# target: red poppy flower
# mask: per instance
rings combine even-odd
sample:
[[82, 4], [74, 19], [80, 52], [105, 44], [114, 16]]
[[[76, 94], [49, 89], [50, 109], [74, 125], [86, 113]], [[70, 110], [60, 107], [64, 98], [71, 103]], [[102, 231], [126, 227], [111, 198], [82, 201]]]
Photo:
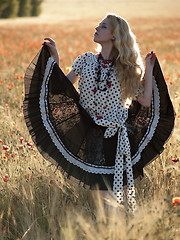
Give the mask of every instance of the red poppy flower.
[[179, 158], [175, 158], [173, 159], [170, 160], [174, 162], [179, 162]]
[[4, 144], [3, 143], [2, 138], [1, 140], [0, 138], [0, 143]]
[[9, 176], [6, 174], [3, 179], [4, 182], [8, 182], [9, 180]]
[[9, 151], [7, 150], [11, 149], [6, 145], [3, 145], [3, 150]]
[[50, 180], [50, 184], [53, 184], [54, 183], [53, 180]]
[[28, 145], [26, 146], [30, 146], [28, 147], [32, 148], [32, 143], [30, 142], [25, 143]]
[[180, 205], [180, 197], [174, 197], [172, 200], [172, 204], [175, 206]]
[[23, 141], [23, 137], [21, 137], [20, 140], [21, 143]]

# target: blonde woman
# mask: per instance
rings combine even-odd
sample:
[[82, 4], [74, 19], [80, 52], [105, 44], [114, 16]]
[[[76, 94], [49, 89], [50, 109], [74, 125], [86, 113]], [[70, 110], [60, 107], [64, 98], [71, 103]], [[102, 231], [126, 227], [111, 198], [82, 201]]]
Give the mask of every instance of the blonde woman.
[[[66, 77], [59, 68], [59, 57], [54, 40], [50, 38], [45, 38], [44, 46], [26, 72], [25, 81], [26, 97], [24, 101], [24, 113], [27, 125], [38, 148], [44, 157], [56, 164], [67, 177], [76, 180], [82, 185], [91, 189], [112, 190], [114, 196], [118, 203], [123, 203], [123, 186], [127, 184], [127, 197], [130, 210], [136, 210], [134, 179], [143, 175], [143, 168], [162, 151], [165, 142], [171, 133], [174, 122], [174, 112], [159, 64], [154, 53], [148, 53], [145, 59], [145, 72], [136, 39], [126, 20], [114, 14], [108, 14], [99, 24], [96, 28], [93, 40], [101, 46], [101, 52], [97, 54], [88, 52], [78, 56], [72, 65], [72, 69]], [[38, 114], [34, 117], [31, 106], [36, 106]], [[73, 84], [78, 80], [78, 92], [74, 89]], [[37, 96], [37, 104], [33, 102], [31, 96]]]

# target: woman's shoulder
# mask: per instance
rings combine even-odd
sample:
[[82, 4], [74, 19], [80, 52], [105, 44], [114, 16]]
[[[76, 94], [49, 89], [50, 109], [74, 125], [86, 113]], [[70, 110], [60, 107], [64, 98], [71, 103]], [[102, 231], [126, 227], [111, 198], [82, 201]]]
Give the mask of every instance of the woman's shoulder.
[[79, 56], [87, 62], [97, 62], [98, 54], [95, 54], [91, 52], [86, 52], [82, 54]]

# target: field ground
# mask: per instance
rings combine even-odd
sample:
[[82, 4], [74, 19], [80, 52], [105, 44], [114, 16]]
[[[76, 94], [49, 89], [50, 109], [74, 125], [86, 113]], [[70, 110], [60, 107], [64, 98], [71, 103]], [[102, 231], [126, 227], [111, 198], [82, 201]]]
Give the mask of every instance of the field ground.
[[[112, 207], [104, 208], [98, 196], [71, 183], [66, 182], [58, 171], [41, 157], [31, 140], [23, 119], [22, 104], [24, 96], [23, 77], [28, 64], [39, 50], [44, 37], [49, 36], [55, 39], [60, 53], [61, 66], [66, 74], [74, 60], [79, 54], [88, 51], [94, 51], [96, 46], [92, 41], [96, 19], [93, 14], [91, 23], [87, 19], [88, 15], [82, 15], [84, 24], [78, 17], [74, 20], [68, 19], [59, 20], [60, 24], [51, 19], [49, 11], [54, 12], [58, 2], [63, 2], [62, 9], [69, 2], [61, 1], [49, 1], [44, 2], [44, 6], [49, 6], [50, 2], [54, 2], [54, 9], [46, 9], [40, 18], [26, 19], [20, 19], [0, 20], [0, 146], [1, 152], [0, 165], [0, 240], [31, 239], [40, 240], [65, 239], [78, 240], [84, 239], [91, 240], [176, 240], [180, 239], [180, 205], [171, 203], [174, 197], [180, 197], [179, 182], [180, 134], [180, 35], [179, 29], [180, 19], [177, 15], [162, 17], [155, 16], [151, 18], [140, 15], [128, 18], [131, 27], [137, 38], [143, 58], [151, 49], [156, 52], [164, 74], [176, 114], [176, 120], [174, 132], [168, 143], [165, 145], [165, 149], [158, 159], [145, 168], [145, 176], [143, 180], [136, 180], [136, 192], [138, 207], [138, 211], [133, 217], [126, 212], [125, 208], [119, 209]], [[75, 0], [73, 6], [76, 8], [68, 10], [72, 13], [77, 10]], [[85, 1], [80, 1], [82, 10]], [[92, 1], [86, 0], [87, 4], [91, 5]], [[105, 15], [102, 10], [98, 16]], [[151, 7], [156, 1], [149, 2]], [[172, 1], [179, 6], [177, 1]], [[124, 0], [118, 2], [124, 4]], [[137, 2], [141, 6], [141, 1]]]

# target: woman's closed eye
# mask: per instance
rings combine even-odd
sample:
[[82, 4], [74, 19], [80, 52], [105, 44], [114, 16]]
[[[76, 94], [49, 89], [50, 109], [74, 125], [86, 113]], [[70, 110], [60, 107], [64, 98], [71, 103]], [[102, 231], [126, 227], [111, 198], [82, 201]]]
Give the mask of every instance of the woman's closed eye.
[[101, 28], [107, 28], [107, 27], [105, 23], [103, 23], [99, 25]]
[[106, 29], [107, 28], [106, 24], [102, 23], [104, 24], [99, 24], [98, 27], [95, 28], [101, 28]]
[[103, 29], [108, 28], [104, 25], [102, 25], [101, 28], [105, 28]]

